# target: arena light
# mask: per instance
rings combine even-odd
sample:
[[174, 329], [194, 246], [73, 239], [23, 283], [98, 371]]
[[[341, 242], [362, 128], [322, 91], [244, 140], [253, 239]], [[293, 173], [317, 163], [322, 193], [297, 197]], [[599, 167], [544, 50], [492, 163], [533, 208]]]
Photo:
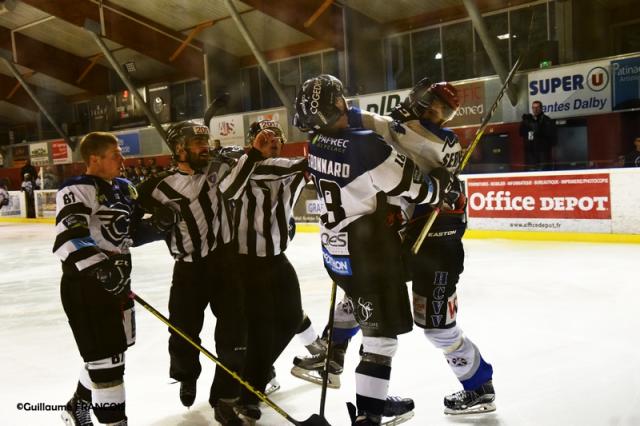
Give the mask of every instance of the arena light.
[[131, 73], [136, 71], [136, 67], [135, 62], [131, 61], [124, 63], [124, 66], [127, 72]]
[[510, 34], [508, 33], [503, 34], [497, 35], [497, 38], [500, 40], [506, 40], [510, 38]]
[[439, 60], [441, 60], [443, 56], [441, 52], [437, 52], [434, 57], [434, 59]]

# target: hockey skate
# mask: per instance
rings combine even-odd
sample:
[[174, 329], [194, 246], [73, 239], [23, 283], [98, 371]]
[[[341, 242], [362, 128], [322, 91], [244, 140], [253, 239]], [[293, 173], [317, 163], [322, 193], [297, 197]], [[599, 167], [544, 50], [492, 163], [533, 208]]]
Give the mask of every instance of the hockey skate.
[[402, 424], [411, 419], [414, 415], [414, 411], [415, 405], [413, 400], [409, 398], [404, 398], [389, 396], [386, 399], [383, 414], [382, 416], [378, 416], [367, 413], [360, 413], [356, 416], [356, 408], [352, 403], [347, 403], [348, 410], [353, 426], [393, 426]]
[[398, 425], [411, 419], [415, 415], [414, 411], [415, 405], [413, 400], [409, 398], [404, 398], [392, 396], [387, 396], [385, 403], [383, 414], [384, 419], [381, 424], [390, 426], [394, 425]]
[[261, 415], [261, 410], [257, 404], [240, 404], [236, 406], [236, 411], [239, 416], [245, 423], [252, 426], [256, 424], [256, 421], [260, 419]]
[[[313, 383], [322, 385], [323, 380], [324, 364], [326, 356], [327, 344], [325, 340], [321, 339], [317, 339], [312, 345], [306, 346], [312, 356], [304, 357], [295, 357], [293, 361], [294, 365], [290, 373], [294, 376]], [[343, 371], [344, 359], [348, 342], [334, 345], [332, 351], [332, 356], [328, 368], [328, 387], [334, 389], [341, 388], [340, 375]]]
[[445, 396], [444, 401], [445, 408], [443, 413], [452, 415], [484, 413], [495, 411], [496, 407], [494, 403], [495, 397], [494, 390], [491, 379], [473, 391], [463, 390], [459, 391], [451, 395]]
[[268, 396], [275, 392], [279, 390], [281, 386], [280, 385], [277, 379], [275, 369], [273, 366], [271, 369], [270, 377], [270, 381], [267, 384], [265, 389], [264, 394]]
[[74, 392], [74, 396], [70, 399], [66, 405], [65, 411], [60, 415], [66, 426], [93, 426], [90, 410], [90, 402], [78, 398], [78, 396]]
[[189, 380], [180, 382], [180, 390], [179, 394], [181, 402], [185, 407], [189, 407], [193, 405], [196, 395], [196, 380]]
[[221, 399], [217, 401], [214, 407], [214, 417], [217, 422], [224, 426], [243, 426], [244, 424], [243, 420], [238, 416], [234, 409], [237, 398], [235, 399]]

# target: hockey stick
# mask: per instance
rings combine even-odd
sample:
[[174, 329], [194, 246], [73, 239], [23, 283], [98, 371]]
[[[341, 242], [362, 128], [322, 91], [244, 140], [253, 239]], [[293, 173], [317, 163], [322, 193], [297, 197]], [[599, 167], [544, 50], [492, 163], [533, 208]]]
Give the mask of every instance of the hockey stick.
[[324, 362], [323, 378], [322, 385], [319, 414], [320, 417], [325, 418], [324, 414], [329, 372], [329, 365], [331, 358], [333, 346], [332, 339], [333, 335], [334, 315], [337, 286], [336, 281], [333, 281], [330, 302], [330, 307], [327, 337], [328, 339], [326, 355]]
[[[504, 82], [496, 98], [477, 131], [472, 142], [466, 151], [460, 163], [454, 171], [454, 176], [458, 176], [467, 164], [472, 154], [480, 141], [489, 122], [516, 73], [520, 67], [522, 54], [515, 63]], [[433, 209], [418, 238], [411, 249], [413, 254], [417, 254], [434, 222], [441, 210], [444, 201], [442, 198]]]
[[139, 296], [132, 291], [128, 297], [132, 298], [177, 334], [206, 356], [251, 392], [256, 395], [259, 399], [269, 406], [291, 423], [295, 425], [306, 426], [331, 426], [324, 418], [314, 414], [304, 421], [299, 421], [293, 418], [265, 395], [243, 379], [235, 372], [227, 367], [215, 356], [205, 348], [197, 343], [179, 328], [174, 325], [164, 316]]
[[210, 127], [210, 119], [219, 114], [219, 110], [227, 106], [229, 102], [230, 98], [230, 93], [226, 92], [221, 95], [215, 98], [210, 104], [205, 112], [203, 120], [205, 126]]

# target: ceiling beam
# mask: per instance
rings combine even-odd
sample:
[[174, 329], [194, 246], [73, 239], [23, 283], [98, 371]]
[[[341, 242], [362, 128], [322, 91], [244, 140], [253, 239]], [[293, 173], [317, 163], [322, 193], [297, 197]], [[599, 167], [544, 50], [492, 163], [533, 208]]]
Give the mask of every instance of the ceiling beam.
[[[182, 34], [159, 24], [133, 12], [103, 1], [103, 12], [105, 32], [105, 37], [112, 41], [174, 67], [180, 73], [203, 79], [204, 75], [204, 59], [201, 44], [194, 41], [188, 45], [174, 61], [170, 60], [171, 56], [180, 46], [186, 37]], [[80, 27], [84, 27], [86, 18], [100, 23], [100, 13], [98, 4], [87, 0], [21, 0], [26, 4]]]
[[[459, 5], [417, 15], [404, 19], [389, 22], [384, 25], [386, 34], [391, 34], [444, 23], [450, 21], [459, 19], [470, 18], [462, 2]], [[506, 2], [497, 2], [493, 0], [476, 0], [477, 6], [481, 13], [487, 13], [506, 8]], [[535, 0], [509, 0], [510, 7], [531, 3]]]
[[[15, 63], [79, 88], [94, 94], [104, 94], [109, 92], [109, 69], [101, 65], [96, 65], [86, 74], [82, 80], [78, 81], [83, 72], [91, 65], [91, 60], [80, 57], [19, 33], [14, 33], [16, 52], [17, 58], [13, 58]], [[0, 26], [0, 48], [12, 51], [11, 30]]]
[[[344, 46], [342, 11], [340, 7], [334, 4], [325, 5], [325, 0], [280, 0], [276, 1], [262, 0], [243, 0], [243, 2], [266, 14], [311, 37], [326, 44], [325, 48], [334, 48], [338, 50], [343, 50]], [[305, 22], [312, 22], [309, 26], [305, 27]], [[322, 9], [322, 13], [316, 13]]]
[[27, 93], [21, 86], [16, 90], [14, 91], [15, 86], [19, 83], [17, 79], [1, 74], [0, 75], [0, 101], [4, 101], [29, 110], [37, 112], [39, 109]]

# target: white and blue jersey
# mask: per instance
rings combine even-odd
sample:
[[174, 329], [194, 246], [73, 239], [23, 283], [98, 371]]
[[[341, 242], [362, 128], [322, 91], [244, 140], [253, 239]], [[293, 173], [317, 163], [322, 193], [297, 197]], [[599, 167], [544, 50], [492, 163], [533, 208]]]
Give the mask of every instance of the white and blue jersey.
[[111, 183], [90, 174], [71, 178], [63, 183], [56, 196], [56, 238], [53, 249], [54, 254], [67, 265], [73, 267], [78, 271], [83, 271], [106, 259], [113, 254], [129, 254], [129, 249], [134, 243], [133, 231], [141, 218], [134, 204], [137, 195], [134, 187], [126, 179], [115, 178]]

